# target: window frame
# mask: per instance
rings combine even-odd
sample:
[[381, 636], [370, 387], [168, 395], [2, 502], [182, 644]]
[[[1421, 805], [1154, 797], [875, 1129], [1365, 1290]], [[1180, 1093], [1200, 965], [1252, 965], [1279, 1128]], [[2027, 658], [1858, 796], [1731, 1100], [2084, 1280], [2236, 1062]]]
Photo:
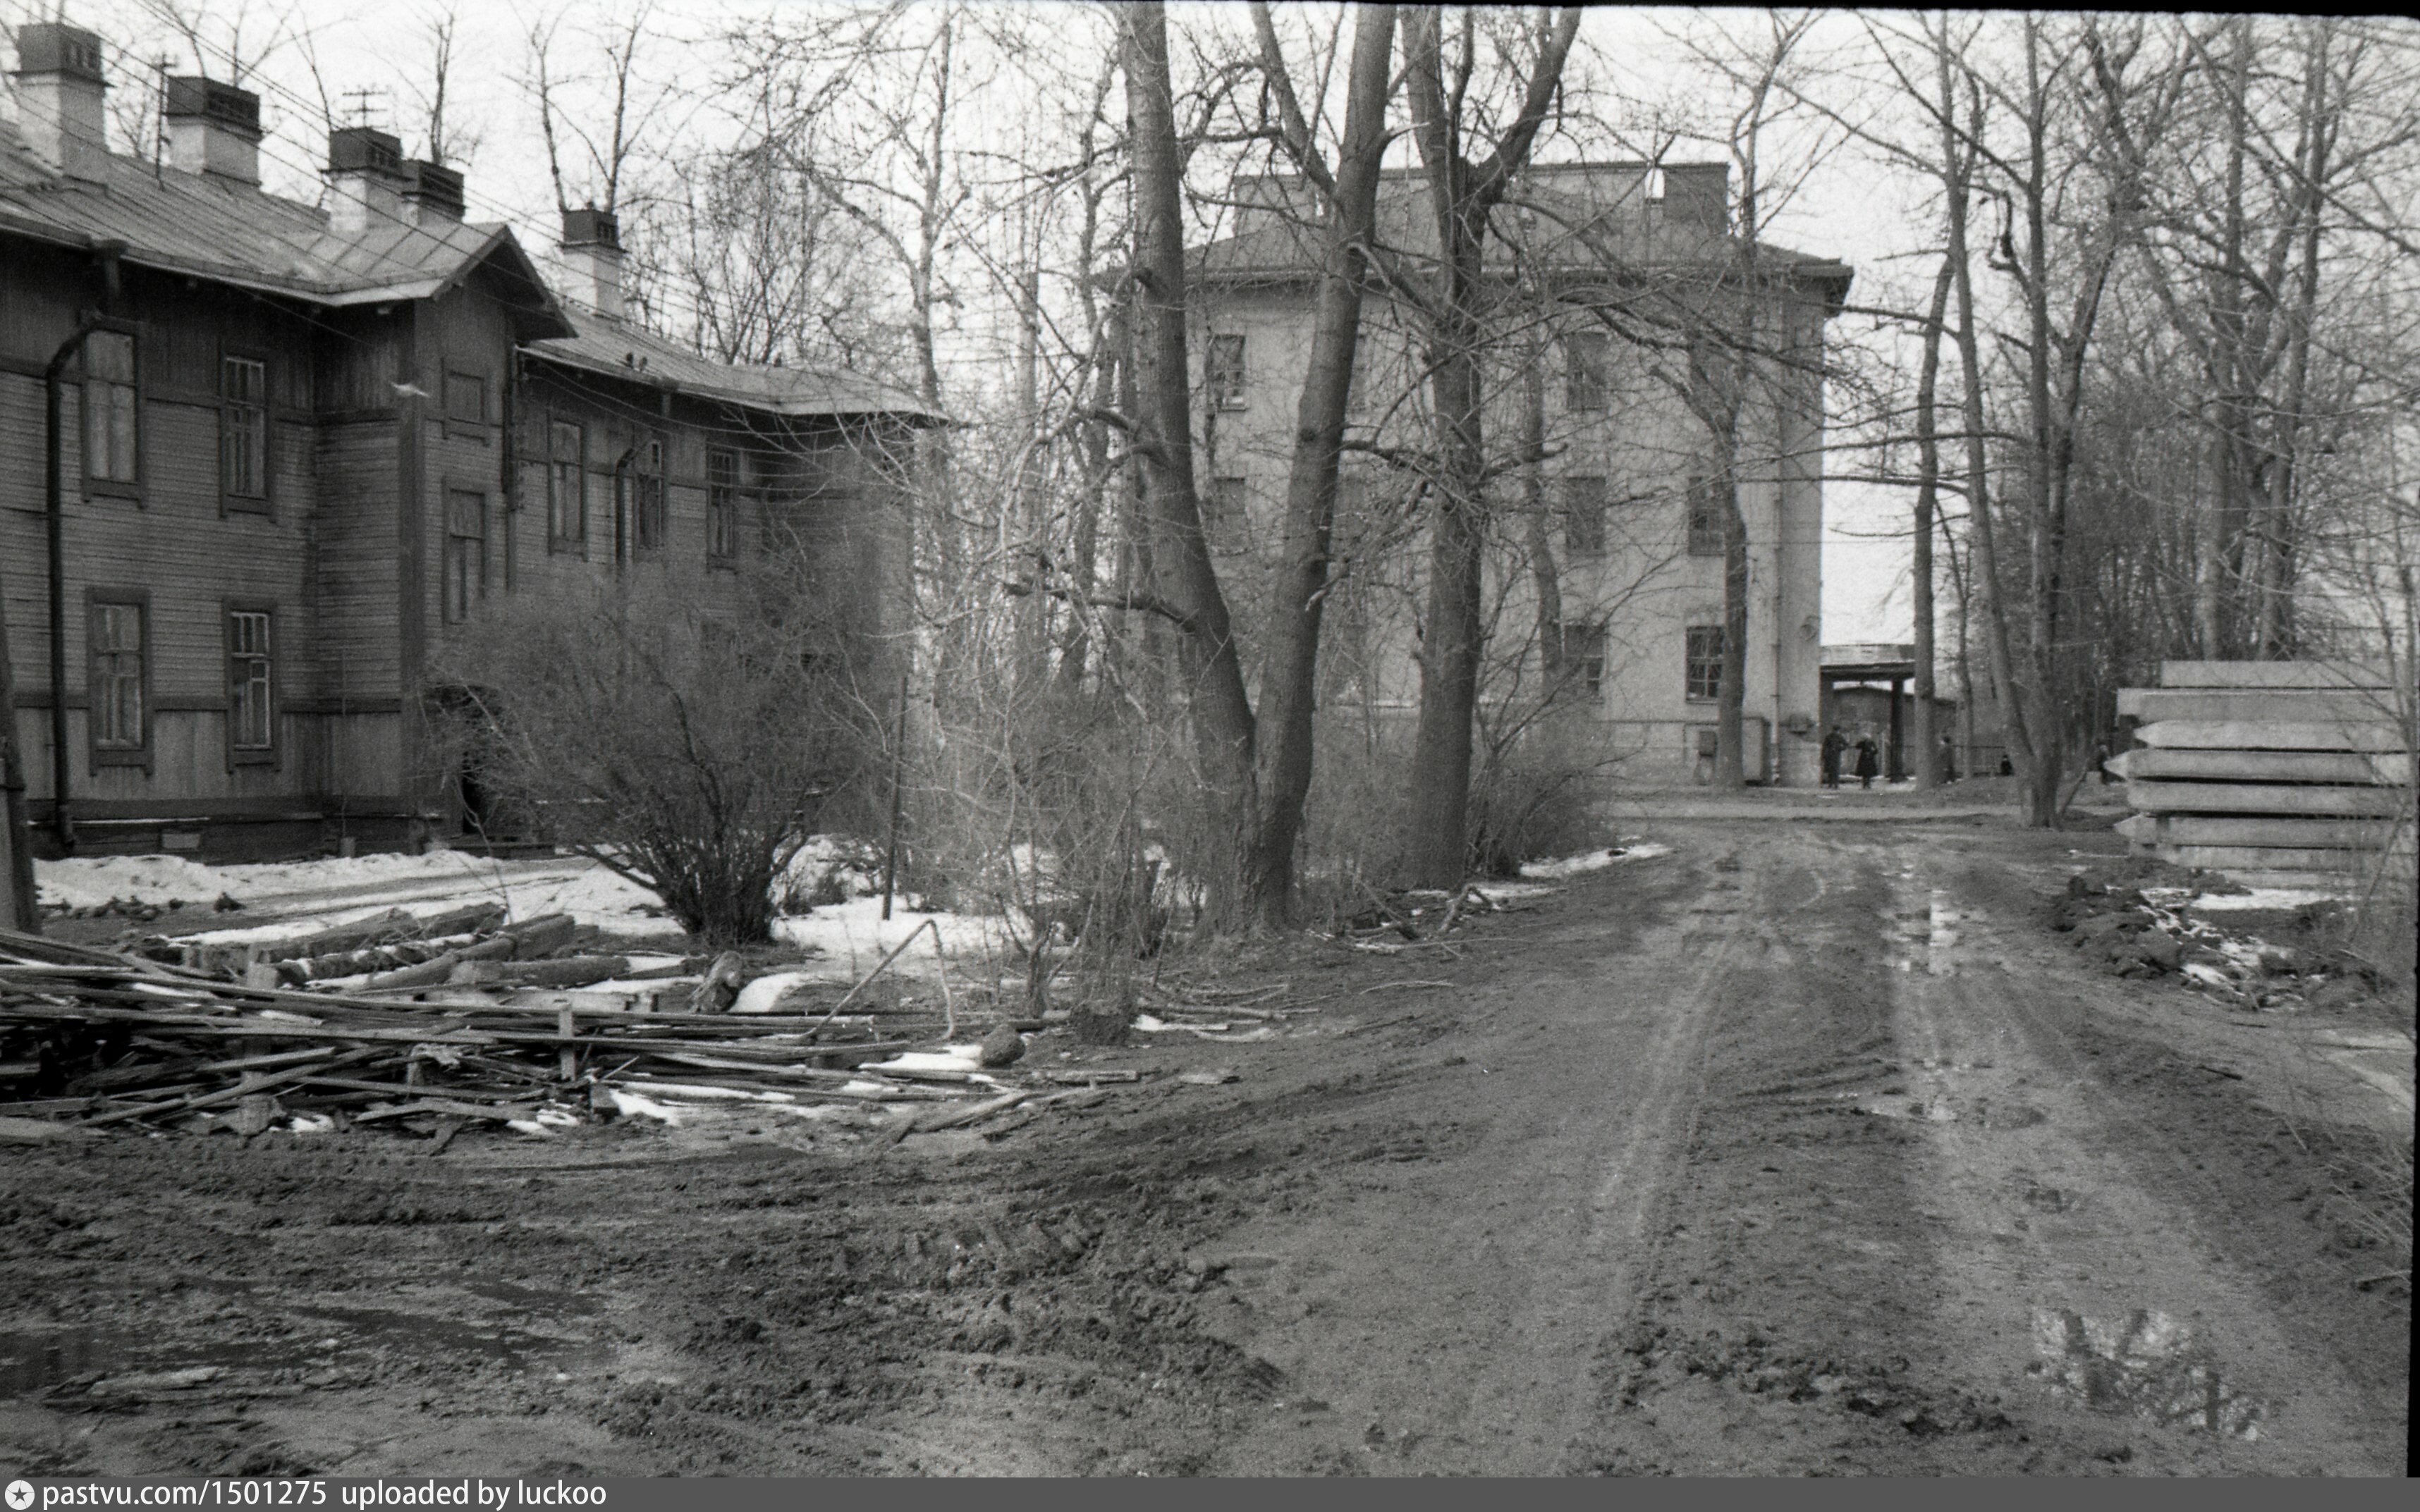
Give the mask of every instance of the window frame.
[[[221, 517], [235, 514], [274, 515], [274, 474], [272, 454], [274, 373], [271, 354], [265, 350], [224, 346], [219, 352], [217, 393], [219, 411], [219, 489]], [[259, 492], [240, 493], [231, 486], [228, 448], [236, 410], [246, 407], [257, 412]], [[256, 401], [232, 400], [227, 391], [227, 368], [233, 363], [249, 363], [259, 370], [259, 394]]]
[[[1237, 332], [1211, 332], [1206, 339], [1205, 385], [1211, 409], [1218, 410], [1240, 410], [1248, 408], [1249, 370], [1248, 334]], [[1221, 359], [1232, 348], [1233, 363]]]
[[[485, 487], [468, 487], [448, 479], [442, 490], [442, 507], [441, 545], [441, 622], [447, 625], [468, 624], [476, 604], [485, 600], [488, 590], [489, 492]], [[454, 505], [457, 499], [476, 499], [480, 532], [475, 537], [457, 531]], [[458, 559], [457, 541], [476, 540], [477, 580], [473, 592]]]
[[[154, 639], [148, 589], [95, 586], [85, 588], [85, 623], [86, 703], [85, 742], [89, 769], [96, 772], [102, 767], [140, 767], [148, 773], [153, 765], [157, 712], [153, 692]], [[135, 742], [103, 745], [100, 735], [101, 710], [110, 702], [103, 697], [99, 626], [102, 608], [132, 608], [138, 633], [136, 681], [140, 732]]]
[[[146, 399], [143, 329], [137, 321], [108, 319], [96, 323], [78, 349], [78, 441], [84, 497], [124, 497], [139, 503], [145, 499], [147, 449], [145, 432]], [[93, 395], [96, 388], [105, 385], [131, 391], [132, 479], [99, 476], [93, 471], [94, 451], [91, 445]], [[95, 377], [91, 372], [92, 339], [104, 335], [123, 336], [129, 340], [131, 378], [123, 380]]]
[[[1692, 624], [1684, 626], [1684, 702], [1695, 704], [1719, 702], [1720, 697], [1725, 629], [1721, 624]], [[1713, 669], [1712, 682], [1705, 692], [1698, 691], [1700, 682], [1698, 671], [1710, 663]], [[1710, 656], [1699, 655], [1700, 636], [1711, 638], [1712, 649]]]
[[[1600, 330], [1581, 329], [1565, 332], [1562, 341], [1566, 370], [1564, 407], [1569, 413], [1605, 413], [1610, 411], [1611, 368], [1611, 333]], [[1582, 354], [1593, 352], [1593, 366]]]
[[[439, 404], [443, 419], [443, 431], [446, 436], [487, 442], [490, 441], [493, 426], [490, 396], [494, 389], [491, 373], [447, 365], [441, 367]], [[454, 400], [458, 381], [477, 385], [479, 396], [479, 418], [474, 421], [457, 414]]]
[[[283, 746], [280, 727], [282, 705], [277, 680], [280, 653], [278, 612], [274, 601], [228, 597], [221, 602], [223, 651], [226, 678], [225, 754], [228, 770], [246, 765], [281, 765]], [[265, 665], [264, 692], [266, 710], [266, 745], [249, 746], [240, 743], [238, 723], [237, 666], [239, 660], [256, 659]], [[259, 615], [265, 621], [266, 648], [257, 654], [240, 651], [235, 640], [238, 616]]]
[[[546, 424], [547, 540], [550, 551], [585, 551], [590, 501], [588, 477], [588, 428], [584, 422], [549, 413]], [[558, 453], [559, 431], [571, 432], [572, 453], [568, 457]], [[562, 493], [567, 467], [573, 496], [566, 504]], [[566, 531], [560, 529], [567, 517], [576, 528]]]
[[[744, 480], [743, 455], [738, 448], [708, 446], [706, 450], [706, 467], [707, 507], [706, 554], [709, 563], [728, 566], [736, 563], [739, 532], [738, 509]], [[718, 463], [727, 468], [727, 475], [718, 479]]]
[[[1715, 481], [1712, 475], [1693, 473], [1685, 478], [1683, 496], [1683, 531], [1685, 554], [1694, 558], [1720, 558], [1725, 554], [1723, 520], [1716, 506]], [[1702, 517], [1704, 529], [1699, 529]]]
[[[1558, 479], [1559, 511], [1562, 517], [1566, 556], [1571, 560], [1601, 560], [1608, 554], [1607, 518], [1610, 496], [1608, 480], [1604, 474], [1565, 474]], [[1580, 497], [1589, 491], [1580, 486], [1593, 484], [1593, 500]], [[1587, 522], [1586, 530], [1575, 529], [1583, 519]]]
[[1590, 700], [1602, 697], [1609, 656], [1609, 625], [1604, 619], [1562, 625], [1561, 663], [1567, 675], [1575, 664], [1585, 670], [1577, 680]]
[[630, 465], [625, 470], [630, 481], [628, 501], [630, 554], [633, 560], [658, 558], [666, 548], [670, 536], [666, 472], [668, 448], [660, 433], [643, 432], [634, 446]]

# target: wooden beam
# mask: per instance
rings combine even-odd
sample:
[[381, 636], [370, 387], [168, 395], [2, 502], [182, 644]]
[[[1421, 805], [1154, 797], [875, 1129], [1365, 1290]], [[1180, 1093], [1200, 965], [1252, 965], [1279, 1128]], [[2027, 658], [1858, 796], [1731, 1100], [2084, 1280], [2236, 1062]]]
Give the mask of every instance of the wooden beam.
[[2385, 688], [2394, 686], [2383, 666], [2352, 660], [2274, 662], [2176, 660], [2161, 663], [2160, 682], [2163, 688]]
[[2242, 690], [2147, 689], [2121, 689], [2118, 696], [2118, 713], [2149, 721], [2169, 719], [2309, 722], [2314, 721], [2392, 722], [2397, 713], [2391, 694], [2368, 690], [2337, 691], [2295, 689]]
[[2170, 717], [2139, 726], [2133, 733], [2143, 744], [2164, 748], [2305, 750], [2398, 752], [2406, 749], [2405, 734], [2397, 725], [2382, 722], [2194, 719]]
[[2314, 817], [2393, 816], [2411, 800], [2402, 789], [2308, 785], [2133, 780], [2127, 783], [2128, 805], [2139, 811], [2160, 813], [2242, 813]]
[[2190, 779], [2243, 781], [2310, 782], [2407, 786], [2412, 781], [2412, 762], [2408, 754], [2380, 755], [2337, 752], [2145, 748], [2125, 752], [2110, 760], [2108, 768], [2123, 779]]
[[2232, 874], [2245, 870], [2267, 871], [2304, 871], [2341, 873], [2363, 873], [2379, 863], [2380, 853], [2355, 850], [2218, 846], [2164, 845], [2157, 848], [2157, 854], [2178, 865], [2221, 871]]
[[2118, 823], [2116, 831], [2133, 841], [2176, 845], [2381, 849], [2399, 832], [2408, 838], [2410, 829], [2391, 823], [2343, 819], [2137, 813]]

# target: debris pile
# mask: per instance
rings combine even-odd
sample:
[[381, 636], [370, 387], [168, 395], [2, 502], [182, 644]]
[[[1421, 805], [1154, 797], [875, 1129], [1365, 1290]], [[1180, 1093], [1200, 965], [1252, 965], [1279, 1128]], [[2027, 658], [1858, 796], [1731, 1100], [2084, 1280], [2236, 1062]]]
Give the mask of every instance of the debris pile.
[[2234, 1006], [2249, 1010], [2331, 1008], [2374, 994], [2382, 982], [2375, 967], [2343, 950], [2312, 945], [2280, 946], [2252, 935], [2232, 933], [2188, 910], [2195, 897], [2245, 895], [2249, 890], [2217, 873], [2187, 869], [2153, 858], [2139, 857], [2073, 874], [2050, 920], [2078, 949], [2113, 975], [2134, 980], [2172, 975]]
[[[308, 1134], [356, 1127], [401, 1128], [444, 1142], [469, 1124], [503, 1125], [528, 1134], [634, 1113], [677, 1123], [685, 1108], [738, 1103], [814, 1116], [844, 1103], [892, 1111], [892, 1135], [955, 1127], [1100, 1096], [1098, 1088], [1140, 1081], [1137, 1071], [1019, 1068], [1007, 1041], [1041, 1026], [1001, 1020], [980, 1043], [954, 1044], [961, 1003], [932, 1008], [853, 988], [819, 1013], [790, 993], [773, 1014], [687, 1011], [700, 963], [681, 962], [644, 974], [628, 958], [587, 955], [567, 918], [504, 924], [501, 910], [483, 905], [427, 919], [388, 918], [227, 955], [156, 941], [141, 951], [102, 951], [0, 930], [0, 1136], [23, 1140], [126, 1130]], [[971, 1010], [985, 995], [958, 995]]]

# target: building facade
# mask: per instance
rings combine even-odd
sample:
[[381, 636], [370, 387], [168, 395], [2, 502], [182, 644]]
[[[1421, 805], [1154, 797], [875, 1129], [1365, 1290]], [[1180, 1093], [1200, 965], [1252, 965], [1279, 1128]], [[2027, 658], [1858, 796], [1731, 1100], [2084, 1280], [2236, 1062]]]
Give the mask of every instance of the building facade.
[[[1743, 760], [1750, 780], [1813, 783], [1819, 764], [1823, 334], [1852, 279], [1844, 265], [1745, 241], [1727, 230], [1728, 175], [1722, 164], [1583, 163], [1532, 168], [1497, 214], [1487, 255], [1487, 333], [1481, 352], [1490, 466], [1487, 658], [1481, 702], [1506, 717], [1551, 686], [1609, 769], [1621, 780], [1687, 780], [1714, 748], [1724, 618], [1723, 505], [1733, 487], [1747, 529], [1749, 603]], [[1381, 183], [1378, 238], [1382, 275], [1368, 292], [1339, 500], [1336, 591], [1328, 610], [1324, 692], [1406, 718], [1418, 700], [1427, 337], [1415, 301], [1435, 239], [1419, 174], [1392, 172]], [[1235, 233], [1196, 254], [1197, 349], [1204, 354], [1198, 443], [1211, 546], [1249, 584], [1278, 533], [1319, 269], [1314, 196], [1298, 178], [1270, 176], [1237, 182]]]
[[858, 625], [879, 632], [907, 557], [902, 514], [881, 455], [898, 430], [936, 418], [895, 391], [850, 376], [709, 363], [623, 318], [615, 224], [599, 210], [566, 215], [558, 292], [504, 226], [467, 224], [460, 175], [404, 158], [395, 137], [362, 127], [331, 134], [324, 208], [262, 192], [257, 99], [210, 80], [170, 81], [164, 162], [107, 150], [100, 44], [90, 32], [42, 23], [20, 27], [19, 119], [0, 128], [0, 576], [30, 814], [42, 852], [167, 850], [227, 857], [400, 845], [460, 829], [465, 794], [441, 734], [446, 691], [436, 672], [497, 608], [518, 598], [616, 590], [642, 603], [736, 604], [748, 565], [778, 542], [809, 551]]

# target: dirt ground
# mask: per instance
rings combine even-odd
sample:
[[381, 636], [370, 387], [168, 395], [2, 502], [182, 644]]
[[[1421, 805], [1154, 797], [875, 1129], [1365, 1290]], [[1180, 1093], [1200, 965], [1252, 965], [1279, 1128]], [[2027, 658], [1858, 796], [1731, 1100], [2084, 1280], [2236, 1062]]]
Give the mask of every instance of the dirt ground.
[[1155, 1035], [1098, 1064], [1238, 1072], [1226, 1086], [1154, 1086], [1005, 1133], [917, 1135], [892, 1149], [861, 1120], [605, 1124], [545, 1140], [465, 1134], [440, 1152], [387, 1134], [130, 1138], [0, 1149], [0, 1233], [11, 1282], [0, 1323], [0, 1460], [23, 1473], [2400, 1473], [2406, 1446], [2411, 1291], [2370, 1221], [2409, 1189], [2412, 1054], [2408, 1003], [2287, 1015], [2234, 1012], [2169, 982], [2143, 986], [2091, 972], [2042, 923], [2066, 873], [2120, 842], [1967, 820], [1859, 825], [1672, 823], [1648, 827], [1676, 853], [1580, 877], [1433, 946], [1385, 956], [1304, 939], [1229, 957], [1227, 984], [1286, 983], [1293, 1032], [1249, 1045]]

